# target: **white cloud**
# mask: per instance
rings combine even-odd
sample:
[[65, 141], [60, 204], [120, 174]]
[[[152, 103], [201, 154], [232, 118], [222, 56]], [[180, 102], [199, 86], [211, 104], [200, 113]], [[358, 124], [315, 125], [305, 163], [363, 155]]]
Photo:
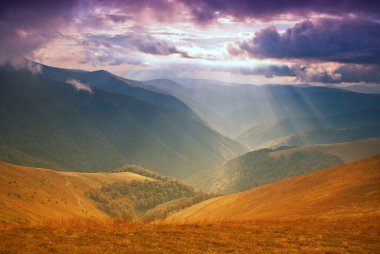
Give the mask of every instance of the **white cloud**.
[[93, 93], [93, 91], [91, 87], [87, 84], [83, 83], [78, 80], [74, 79], [70, 79], [66, 81], [67, 83], [71, 85], [78, 91], [83, 90], [81, 91], [86, 91], [90, 93]]

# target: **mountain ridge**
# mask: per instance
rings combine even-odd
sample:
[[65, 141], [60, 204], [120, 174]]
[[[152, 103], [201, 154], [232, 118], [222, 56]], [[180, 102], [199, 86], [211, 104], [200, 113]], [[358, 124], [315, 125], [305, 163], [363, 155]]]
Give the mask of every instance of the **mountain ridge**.
[[3, 120], [0, 125], [0, 145], [4, 146], [34, 157], [42, 161], [48, 161], [60, 165], [59, 169], [78, 170], [82, 171], [89, 170], [94, 171], [111, 170], [125, 164], [137, 164], [154, 169], [160, 173], [183, 176], [211, 165], [245, 151], [245, 147], [209, 128], [194, 114], [164, 107], [124, 94], [111, 93], [95, 88], [91, 92], [80, 90], [65, 82], [49, 78], [42, 73], [33, 74], [26, 70], [16, 70], [10, 67], [1, 67], [0, 72], [0, 80], [2, 81], [0, 99], [0, 116]]

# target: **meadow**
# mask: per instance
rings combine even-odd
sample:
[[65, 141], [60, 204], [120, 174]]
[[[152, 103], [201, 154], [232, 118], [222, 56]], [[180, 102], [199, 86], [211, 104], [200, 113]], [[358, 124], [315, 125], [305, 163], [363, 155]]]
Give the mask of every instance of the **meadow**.
[[86, 254], [117, 253], [269, 253], [377, 253], [380, 248], [380, 218], [347, 218], [336, 220], [317, 219], [289, 220], [267, 220], [238, 222], [227, 222], [187, 224], [156, 223], [148, 224], [107, 221], [76, 220], [64, 221], [52, 221], [37, 225], [2, 226], [0, 230], [0, 254], [27, 253], [37, 253], [41, 254], [50, 253], [81, 253]]

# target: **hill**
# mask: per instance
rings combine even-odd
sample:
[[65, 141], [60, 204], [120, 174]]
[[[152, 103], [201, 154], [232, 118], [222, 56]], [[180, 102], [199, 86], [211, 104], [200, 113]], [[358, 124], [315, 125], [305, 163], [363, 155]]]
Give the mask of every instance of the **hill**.
[[177, 211], [215, 196], [210, 194], [203, 193], [188, 185], [174, 178], [164, 176], [137, 166], [125, 166], [116, 172], [108, 173], [92, 173], [62, 172], [39, 168], [33, 168], [8, 164], [0, 162], [0, 224], [41, 223], [47, 220], [53, 220], [88, 219], [101, 220], [113, 218], [121, 218], [131, 220], [150, 220], [164, 218], [170, 213]]
[[275, 150], [267, 149], [256, 150], [230, 160], [217, 167], [202, 171], [187, 178], [187, 181], [193, 185], [209, 192], [231, 193], [243, 191], [277, 181], [281, 179], [306, 173], [315, 170], [337, 165], [344, 162], [339, 157], [319, 151], [296, 151], [286, 156], [272, 157], [271, 153]]
[[107, 214], [96, 207], [96, 203], [86, 196], [86, 192], [93, 189], [97, 189], [106, 184], [112, 183], [116, 181], [143, 181], [149, 178], [136, 174], [128, 172], [114, 173], [87, 173], [65, 172], [59, 172], [47, 169], [26, 167], [13, 165], [0, 162], [0, 221], [4, 223], [36, 222], [40, 222], [44, 219], [94, 218], [102, 219], [109, 218]]
[[270, 155], [277, 158], [283, 155], [287, 156], [298, 151], [308, 152], [317, 151], [337, 156], [341, 159], [346, 163], [352, 162], [363, 159], [375, 156], [380, 154], [380, 138], [370, 138], [356, 141], [340, 143], [332, 144], [311, 145], [307, 146], [284, 149], [277, 151], [272, 152]]
[[380, 157], [373, 158], [331, 168], [317, 171], [303, 175], [283, 180], [244, 192], [216, 198], [201, 203], [170, 216], [166, 221], [184, 223], [202, 221], [237, 221], [278, 218], [284, 219], [307, 218], [313, 217], [336, 218], [349, 216], [360, 217], [380, 214]]
[[367, 139], [349, 142], [332, 144], [318, 145], [313, 145], [301, 147], [280, 147], [276, 149], [262, 149], [251, 152], [228, 161], [222, 165], [199, 172], [187, 178], [188, 182], [206, 191], [228, 193], [243, 191], [265, 184], [271, 183], [281, 179], [336, 165], [355, 161], [375, 156], [380, 154], [380, 138]]
[[[12, 163], [25, 165], [46, 166], [55, 169], [81, 171], [104, 171], [111, 170], [126, 164], [135, 164], [150, 168], [160, 173], [181, 177], [222, 162], [227, 158], [231, 158], [246, 151], [245, 147], [211, 129], [182, 103], [173, 97], [153, 93], [149, 91], [145, 94], [132, 89], [131, 96], [104, 91], [75, 79], [65, 82], [53, 79], [43, 73], [33, 74], [26, 70], [16, 70], [10, 67], [5, 66], [0, 68], [0, 151], [0, 159]], [[86, 75], [86, 82], [92, 82], [89, 77], [97, 81], [99, 86], [104, 77], [106, 84], [113, 77], [108, 73], [67, 71], [81, 75]], [[165, 99], [168, 105], [163, 106]]]

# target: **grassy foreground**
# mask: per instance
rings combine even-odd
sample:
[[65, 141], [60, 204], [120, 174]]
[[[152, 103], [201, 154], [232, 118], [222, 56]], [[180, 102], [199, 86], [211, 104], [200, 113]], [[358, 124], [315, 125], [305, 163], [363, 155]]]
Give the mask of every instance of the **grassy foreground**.
[[0, 254], [11, 253], [81, 253], [85, 254], [106, 253], [271, 253], [376, 253], [380, 248], [380, 225], [379, 218], [359, 219], [326, 220], [318, 219], [313, 220], [263, 221], [255, 221], [243, 223], [191, 224], [186, 225], [164, 224], [146, 224], [80, 223], [75, 221], [41, 226], [33, 226], [1, 227], [0, 232]]

